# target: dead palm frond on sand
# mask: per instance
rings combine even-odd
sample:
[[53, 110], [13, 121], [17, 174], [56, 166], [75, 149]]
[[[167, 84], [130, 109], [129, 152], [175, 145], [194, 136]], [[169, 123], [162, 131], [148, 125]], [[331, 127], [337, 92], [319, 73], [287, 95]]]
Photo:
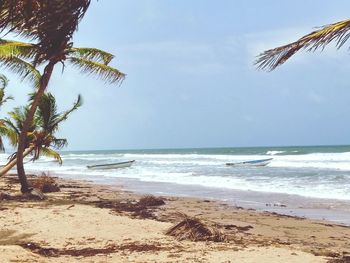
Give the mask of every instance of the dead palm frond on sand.
[[208, 241], [221, 242], [226, 241], [226, 236], [215, 226], [210, 225], [205, 223], [199, 219], [194, 217], [190, 217], [182, 213], [177, 214], [181, 219], [181, 221], [170, 228], [166, 231], [166, 235], [174, 236], [176, 239], [180, 240], [203, 241]]

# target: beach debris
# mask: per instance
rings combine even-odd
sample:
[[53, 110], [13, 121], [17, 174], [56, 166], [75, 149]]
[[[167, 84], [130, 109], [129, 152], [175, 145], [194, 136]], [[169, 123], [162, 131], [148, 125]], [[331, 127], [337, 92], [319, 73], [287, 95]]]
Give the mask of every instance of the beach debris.
[[334, 258], [327, 261], [327, 263], [350, 263], [350, 256], [346, 255], [338, 258]]
[[156, 217], [153, 213], [155, 209], [155, 207], [160, 206], [165, 204], [164, 199], [160, 197], [156, 197], [151, 195], [143, 196], [139, 201], [131, 200], [121, 200], [123, 201], [118, 200], [112, 201], [106, 200], [96, 201], [96, 205], [101, 208], [109, 208], [114, 210], [118, 212], [126, 212], [130, 213], [132, 217], [135, 217], [143, 219], [147, 218], [150, 219], [156, 219]]
[[236, 229], [239, 231], [243, 232], [248, 231], [254, 227], [250, 225], [244, 226], [239, 226], [232, 224], [227, 224], [229, 225], [224, 225], [225, 229], [229, 230]]
[[140, 206], [160, 206], [165, 204], [164, 199], [160, 197], [156, 197], [152, 195], [147, 195], [145, 196], [144, 196], [139, 200], [137, 204]]
[[138, 243], [136, 242], [119, 245], [110, 245], [105, 247], [99, 248], [85, 248], [77, 249], [79, 248], [64, 249], [43, 247], [39, 244], [29, 242], [31, 243], [23, 243], [17, 244], [25, 249], [27, 249], [36, 254], [46, 257], [72, 256], [78, 257], [90, 257], [95, 256], [101, 254], [110, 254], [119, 252], [123, 251], [136, 252], [151, 252], [163, 250], [168, 250], [168, 248], [164, 247], [159, 243], [148, 244]]
[[33, 179], [32, 179], [31, 183], [32, 187], [33, 187], [40, 190], [41, 192], [46, 193], [55, 192], [59, 192], [60, 190], [60, 189], [54, 178], [49, 176], [44, 173], [43, 174], [43, 175], [36, 177]]
[[212, 226], [205, 223], [199, 219], [194, 217], [190, 217], [182, 213], [177, 214], [182, 218], [182, 220], [167, 230], [165, 234], [176, 237], [176, 239], [180, 240], [203, 241], [208, 241], [221, 242], [226, 241], [226, 236], [216, 226]]
[[71, 205], [66, 208], [68, 210], [74, 207], [76, 205], [74, 204]]
[[3, 200], [11, 200], [12, 198], [10, 194], [4, 192], [0, 192], [0, 201]]

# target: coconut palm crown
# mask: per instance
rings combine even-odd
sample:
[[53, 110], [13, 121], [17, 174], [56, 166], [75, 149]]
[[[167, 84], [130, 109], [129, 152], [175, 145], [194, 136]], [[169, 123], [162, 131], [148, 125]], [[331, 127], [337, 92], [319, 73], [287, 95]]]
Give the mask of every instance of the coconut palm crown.
[[78, 24], [86, 12], [90, 4], [91, 0], [74, 0], [70, 1], [54, 0], [2, 0], [0, 3], [0, 31], [14, 32], [37, 41], [36, 45], [38, 49], [35, 60], [39, 62], [48, 61], [55, 57], [59, 56], [61, 50], [69, 45], [69, 42], [77, 28]]
[[334, 41], [338, 49], [342, 47], [349, 38], [350, 36], [350, 19], [349, 19], [327, 25], [320, 28], [320, 29], [310, 33], [302, 37], [296, 41], [289, 44], [285, 45], [265, 51], [258, 56], [255, 65], [260, 69], [269, 70], [273, 70], [280, 65], [281, 65], [297, 52], [301, 50], [312, 51], [319, 49], [323, 49], [329, 44]]

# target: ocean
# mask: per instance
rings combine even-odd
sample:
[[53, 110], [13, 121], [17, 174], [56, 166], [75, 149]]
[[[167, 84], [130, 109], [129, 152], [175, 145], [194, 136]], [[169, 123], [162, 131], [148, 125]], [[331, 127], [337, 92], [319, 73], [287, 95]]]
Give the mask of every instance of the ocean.
[[[43, 157], [35, 162], [27, 162], [25, 167], [28, 172], [48, 172], [53, 175], [58, 174], [73, 178], [86, 179], [103, 183], [115, 182], [115, 178], [128, 178], [146, 182], [158, 182], [182, 185], [192, 185], [223, 189], [230, 189], [293, 194], [309, 197], [350, 200], [350, 146], [306, 146], [301, 147], [269, 147], [178, 149], [134, 150], [84, 151], [72, 151], [62, 152], [63, 166], [59, 165], [49, 158]], [[132, 167], [118, 170], [89, 170], [86, 165], [110, 163], [128, 160], [137, 160]], [[224, 164], [228, 162], [237, 162], [265, 158], [273, 158], [272, 162], [266, 167], [229, 167]], [[6, 162], [7, 155], [3, 153], [0, 157], [0, 162]]]
[[[44, 157], [35, 162], [26, 162], [25, 167], [28, 173], [39, 173], [44, 172], [54, 176], [60, 176], [66, 178], [89, 180], [98, 183], [114, 185], [122, 185], [137, 191], [161, 194], [171, 194], [232, 200], [248, 193], [256, 197], [248, 199], [252, 202], [257, 202], [261, 199], [263, 203], [284, 200], [281, 196], [291, 196], [313, 200], [321, 199], [320, 204], [327, 204], [323, 209], [327, 209], [337, 200], [341, 202], [350, 203], [350, 146], [302, 146], [298, 147], [265, 147], [231, 148], [172, 149], [88, 151], [66, 151], [62, 152], [63, 165], [59, 165], [51, 159]], [[110, 170], [89, 170], [86, 165], [111, 163], [128, 160], [136, 160], [133, 166], [129, 168]], [[266, 158], [274, 158], [267, 167], [235, 167], [225, 166], [226, 162], [238, 162]], [[0, 162], [6, 162], [7, 154], [0, 154]], [[276, 197], [271, 200], [271, 195]]]

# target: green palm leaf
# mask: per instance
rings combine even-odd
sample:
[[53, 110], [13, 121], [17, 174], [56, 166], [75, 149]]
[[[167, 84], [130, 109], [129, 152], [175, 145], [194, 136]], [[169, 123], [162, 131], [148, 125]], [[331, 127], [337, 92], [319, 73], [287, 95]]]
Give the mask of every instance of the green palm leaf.
[[341, 48], [350, 37], [350, 19], [324, 26], [320, 29], [302, 37], [298, 40], [289, 44], [272, 49], [266, 51], [258, 55], [257, 59], [255, 63], [258, 68], [262, 69], [273, 70], [278, 66], [283, 64], [287, 60], [297, 52], [302, 49], [309, 51], [314, 51], [318, 49], [324, 49], [325, 46], [334, 41], [336, 41], [337, 48]]
[[40, 125], [43, 130], [49, 133], [51, 132], [51, 128], [52, 124], [57, 117], [58, 117], [57, 110], [56, 101], [54, 97], [51, 93], [45, 93], [42, 97], [38, 106], [38, 109], [36, 113], [36, 119], [38, 119], [38, 125]]
[[9, 96], [5, 97], [5, 88], [6, 88], [8, 84], [8, 80], [5, 75], [0, 74], [0, 86], [1, 84], [0, 93], [0, 107], [9, 100], [13, 100], [14, 98], [11, 96]]
[[69, 51], [70, 54], [68, 55], [75, 57], [84, 59], [88, 60], [92, 60], [96, 62], [102, 63], [106, 65], [108, 65], [110, 62], [114, 57], [113, 55], [109, 53], [99, 49], [93, 48], [71, 48]]
[[55, 159], [61, 166], [62, 163], [62, 159], [59, 153], [51, 149], [47, 148], [41, 148], [40, 150], [40, 154], [44, 156], [51, 157]]
[[40, 84], [40, 78], [41, 76], [39, 71], [29, 63], [17, 57], [11, 55], [7, 56], [1, 56], [0, 54], [0, 64], [1, 64], [6, 68], [11, 71], [19, 75], [22, 79], [23, 80], [27, 80], [33, 83], [34, 88], [38, 88]]
[[7, 87], [9, 81], [8, 80], [6, 76], [2, 74], [0, 74], [0, 78], [1, 88], [3, 89]]
[[9, 139], [10, 142], [12, 146], [16, 146], [18, 142], [18, 138], [19, 132], [17, 128], [10, 120], [6, 119], [2, 120], [0, 120], [0, 132], [1, 136], [4, 136]]
[[125, 74], [116, 69], [106, 65], [86, 59], [74, 57], [69, 57], [68, 60], [71, 63], [76, 67], [80, 69], [83, 73], [94, 74], [95, 74], [106, 82], [111, 83], [119, 83], [125, 78]]
[[0, 57], [13, 56], [15, 56], [22, 59], [34, 59], [36, 52], [37, 54], [37, 49], [35, 45], [28, 43], [13, 41], [8, 40], [0, 39]]

